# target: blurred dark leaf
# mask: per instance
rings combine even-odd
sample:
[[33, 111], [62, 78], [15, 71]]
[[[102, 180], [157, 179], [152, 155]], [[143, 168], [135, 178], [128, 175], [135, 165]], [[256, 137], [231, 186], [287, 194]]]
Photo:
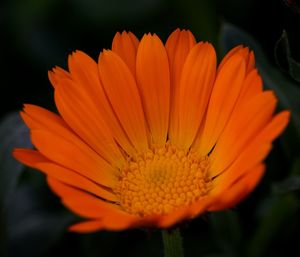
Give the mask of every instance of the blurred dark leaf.
[[285, 139], [284, 145], [286, 152], [290, 155], [299, 154], [300, 128], [300, 89], [297, 84], [293, 82], [289, 79], [271, 64], [265, 55], [261, 47], [252, 37], [242, 30], [229, 23], [224, 23], [221, 30], [220, 39], [221, 47], [223, 54], [227, 53], [232, 48], [240, 44], [247, 46], [254, 51], [255, 55], [257, 68], [263, 79], [265, 87], [274, 90], [279, 100], [281, 107], [285, 109], [291, 110], [292, 116], [288, 131], [285, 134], [284, 141]]
[[24, 166], [15, 160], [12, 156], [12, 150], [16, 147], [21, 147], [28, 148], [32, 147], [30, 140], [29, 131], [18, 113], [11, 113], [6, 116], [2, 121], [0, 125], [0, 140], [1, 144], [0, 149], [0, 200], [1, 206], [6, 204], [14, 191], [16, 187], [18, 179]]
[[[38, 193], [30, 183], [19, 185], [20, 179], [24, 166], [15, 160], [12, 156], [12, 150], [16, 147], [32, 148], [30, 140], [29, 131], [20, 117], [19, 113], [11, 113], [5, 117], [0, 125], [0, 191], [1, 225], [0, 229], [1, 235], [1, 256], [28, 257], [42, 256], [41, 254], [45, 252], [52, 246], [65, 230], [68, 223], [70, 223], [70, 216], [68, 212], [54, 211], [49, 211], [49, 205], [43, 191]], [[36, 182], [43, 182], [43, 179]], [[45, 206], [41, 207], [42, 202]]]
[[281, 233], [290, 226], [294, 226], [289, 222], [292, 220], [297, 219], [300, 205], [298, 199], [294, 195], [290, 194], [279, 197], [272, 198], [267, 197], [260, 205], [264, 207], [261, 212], [261, 216], [254, 232], [249, 242], [246, 250], [247, 256], [251, 257], [255, 256], [256, 257], [264, 256], [265, 252], [272, 243], [273, 240]]
[[275, 184], [274, 186], [273, 184], [273, 192], [276, 194], [282, 194], [289, 193], [293, 191], [299, 190], [300, 188], [300, 176], [291, 176], [286, 179], [285, 180]]
[[[287, 77], [278, 69], [273, 66], [267, 58], [259, 44], [249, 35], [240, 29], [230, 24], [226, 23], [222, 26], [220, 42], [222, 50], [224, 54], [237, 45], [242, 44], [249, 47], [255, 54], [257, 68], [263, 79], [265, 87], [273, 90], [279, 99], [279, 104], [281, 108], [291, 110], [292, 115], [289, 127], [281, 141], [286, 154], [289, 158], [286, 162], [292, 162], [295, 157], [299, 155], [300, 127], [300, 90], [299, 85]], [[275, 198], [266, 197], [260, 204], [260, 215], [258, 223], [255, 227], [254, 232], [250, 239], [246, 250], [247, 256], [263, 256], [279, 235], [292, 225], [290, 221], [297, 218], [297, 213], [300, 207], [298, 199], [293, 194], [285, 194]], [[291, 184], [288, 182], [287, 188], [291, 189]]]
[[285, 71], [289, 73], [292, 78], [299, 82], [300, 82], [300, 63], [296, 62], [293, 58], [291, 53], [289, 41], [288, 36], [286, 31], [284, 30], [280, 38], [276, 44], [275, 49], [275, 55], [277, 64]]
[[33, 257], [44, 256], [45, 253], [58, 242], [66, 231], [67, 226], [75, 219], [70, 213], [63, 209], [55, 210], [47, 198], [47, 194], [42, 190], [38, 190], [30, 185], [31, 184], [25, 185], [19, 187], [12, 198], [7, 210], [7, 230], [9, 251], [9, 255], [15, 257]]
[[20, 117], [19, 113], [11, 113], [4, 117], [0, 124], [0, 143], [1, 141], [0, 150], [0, 256], [6, 256], [7, 247], [6, 244], [6, 219], [5, 212], [7, 208], [7, 204], [11, 201], [11, 198], [16, 188], [17, 183], [22, 171], [23, 166], [14, 159], [11, 154], [14, 147], [31, 147], [29, 136], [29, 131]]
[[209, 219], [211, 227], [211, 232], [213, 236], [216, 243], [226, 256], [240, 256], [239, 252], [240, 252], [241, 243], [243, 239], [242, 236], [242, 232], [239, 218], [236, 212], [230, 210], [227, 211], [217, 212], [210, 214], [210, 219]]

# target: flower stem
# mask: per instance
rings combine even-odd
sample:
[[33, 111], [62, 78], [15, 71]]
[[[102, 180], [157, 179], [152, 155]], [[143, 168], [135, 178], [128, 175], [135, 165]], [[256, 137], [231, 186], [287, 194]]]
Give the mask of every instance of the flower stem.
[[164, 247], [164, 256], [167, 257], [184, 257], [183, 244], [182, 239], [179, 228], [174, 228], [176, 229], [168, 230], [162, 230], [162, 235]]

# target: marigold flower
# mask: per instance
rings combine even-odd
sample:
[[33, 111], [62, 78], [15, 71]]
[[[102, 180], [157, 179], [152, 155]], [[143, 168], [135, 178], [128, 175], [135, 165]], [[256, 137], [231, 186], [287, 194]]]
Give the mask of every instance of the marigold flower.
[[183, 220], [191, 219], [205, 212], [222, 210], [234, 206], [252, 191], [264, 173], [265, 168], [263, 161], [271, 149], [272, 142], [285, 128], [289, 119], [289, 112], [285, 111], [273, 116], [277, 100], [272, 91], [263, 91], [261, 78], [255, 68], [254, 54], [246, 47], [238, 46], [229, 52], [217, 67], [216, 53], [212, 45], [206, 42], [197, 43], [191, 32], [177, 29], [169, 37], [165, 46], [156, 35], [146, 34], [140, 41], [131, 33], [117, 33], [113, 39], [112, 50], [104, 50], [100, 55], [98, 63], [82, 52], [76, 51], [68, 59], [69, 72], [57, 67], [48, 74], [54, 88], [55, 102], [60, 115], [56, 115], [38, 106], [26, 105], [21, 115], [31, 131], [31, 139], [36, 149], [16, 149], [13, 154], [21, 162], [45, 173], [50, 187], [61, 199], [63, 204], [75, 213], [88, 220], [71, 226], [70, 231], [89, 232], [103, 229], [112, 230], [123, 230], [128, 228], [152, 226], [162, 228], [167, 228]]

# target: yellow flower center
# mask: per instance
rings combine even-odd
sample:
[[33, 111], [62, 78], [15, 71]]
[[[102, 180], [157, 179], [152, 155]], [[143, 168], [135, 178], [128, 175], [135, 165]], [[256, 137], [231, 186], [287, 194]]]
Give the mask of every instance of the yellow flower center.
[[190, 152], [186, 153], [166, 144], [165, 148], [157, 148], [149, 151], [145, 154], [137, 156], [128, 161], [128, 165], [122, 170], [122, 175], [118, 186], [115, 191], [120, 200], [120, 206], [126, 211], [130, 213], [142, 216], [154, 214], [164, 214], [169, 212], [178, 207], [191, 204], [208, 193], [211, 184], [207, 173], [209, 165], [209, 160], [207, 156], [199, 158], [194, 154]]

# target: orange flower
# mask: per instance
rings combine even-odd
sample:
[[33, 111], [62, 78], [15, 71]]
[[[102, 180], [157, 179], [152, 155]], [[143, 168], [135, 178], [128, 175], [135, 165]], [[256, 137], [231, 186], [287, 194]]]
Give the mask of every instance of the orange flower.
[[254, 55], [248, 48], [238, 46], [228, 53], [217, 68], [216, 54], [212, 45], [206, 42], [197, 43], [190, 31], [175, 30], [164, 45], [156, 35], [145, 34], [140, 42], [132, 33], [116, 33], [111, 50], [103, 50], [97, 63], [78, 50], [69, 57], [69, 72], [57, 67], [48, 75], [54, 88], [56, 105], [60, 116], [36, 106], [26, 105], [21, 115], [31, 131], [31, 139], [37, 150], [16, 149], [13, 154], [20, 162], [40, 170], [47, 175], [48, 184], [69, 209], [88, 220], [70, 227], [71, 231], [86, 232], [104, 229], [111, 230], [122, 230], [127, 228], [152, 226], [162, 228], [169, 227], [180, 221], [193, 218], [207, 211], [217, 211], [232, 207], [250, 193], [259, 181], [265, 170], [263, 161], [271, 148], [272, 142], [285, 128], [289, 119], [288, 110], [273, 116], [277, 101], [272, 91], [263, 91], [261, 78], [255, 68]]

